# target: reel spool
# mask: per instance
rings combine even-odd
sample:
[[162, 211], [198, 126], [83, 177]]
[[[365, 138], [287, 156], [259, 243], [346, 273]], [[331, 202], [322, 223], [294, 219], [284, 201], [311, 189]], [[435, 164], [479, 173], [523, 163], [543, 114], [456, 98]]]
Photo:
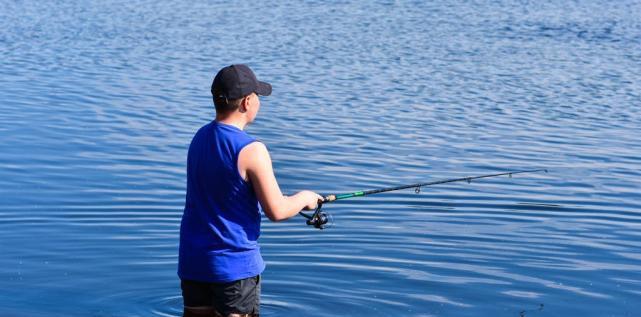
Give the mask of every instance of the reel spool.
[[331, 215], [321, 211], [322, 203], [319, 203], [313, 214], [309, 215], [302, 212], [299, 213], [306, 218], [306, 224], [318, 229], [322, 230], [332, 226], [333, 223]]

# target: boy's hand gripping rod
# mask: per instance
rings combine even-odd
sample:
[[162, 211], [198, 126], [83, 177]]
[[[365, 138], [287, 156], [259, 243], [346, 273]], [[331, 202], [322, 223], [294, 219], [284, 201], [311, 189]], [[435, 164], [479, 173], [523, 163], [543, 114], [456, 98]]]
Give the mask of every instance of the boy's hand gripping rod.
[[339, 200], [369, 195], [379, 193], [399, 190], [411, 188], [415, 188], [415, 193], [420, 193], [421, 187], [447, 183], [463, 181], [467, 181], [469, 183], [475, 179], [495, 177], [507, 175], [511, 178], [513, 174], [543, 172], [547, 173], [548, 169], [536, 169], [534, 170], [524, 170], [485, 175], [470, 177], [448, 179], [429, 182], [412, 184], [386, 188], [377, 189], [340, 194], [331, 194], [323, 197], [323, 200], [319, 199], [317, 207], [311, 215], [302, 212], [298, 213], [307, 219], [306, 223], [319, 229], [324, 229], [329, 220], [329, 218], [327, 214], [321, 211], [322, 205], [325, 203], [333, 202]]

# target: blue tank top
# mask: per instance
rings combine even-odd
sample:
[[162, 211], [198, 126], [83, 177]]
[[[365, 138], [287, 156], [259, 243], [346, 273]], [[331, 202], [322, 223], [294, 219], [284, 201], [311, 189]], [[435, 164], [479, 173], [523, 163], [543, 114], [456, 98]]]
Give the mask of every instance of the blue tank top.
[[243, 180], [238, 171], [237, 164], [239, 152], [247, 145], [256, 141], [243, 131], [233, 126], [213, 121], [200, 129], [194, 137], [189, 148], [187, 162], [187, 189], [185, 206], [180, 229], [180, 237], [178, 275], [181, 279], [208, 282], [228, 282], [255, 276], [261, 273], [265, 267], [257, 241], [259, 237], [261, 218], [257, 199], [250, 183]]

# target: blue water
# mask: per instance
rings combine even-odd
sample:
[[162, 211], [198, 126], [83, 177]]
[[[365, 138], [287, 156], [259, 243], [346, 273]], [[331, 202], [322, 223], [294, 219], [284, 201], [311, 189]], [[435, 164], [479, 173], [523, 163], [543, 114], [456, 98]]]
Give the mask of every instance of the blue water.
[[273, 95], [264, 99], [259, 118], [247, 131], [268, 144], [283, 192], [311, 189], [326, 194], [527, 168], [549, 168], [549, 174], [527, 174], [424, 188], [419, 195], [409, 190], [337, 202], [324, 208], [334, 216], [334, 227], [323, 232], [306, 226], [301, 216], [279, 224], [263, 221], [262, 250], [268, 266], [263, 279], [262, 316], [640, 316], [641, 294], [641, 2], [637, 1], [492, 1], [402, 2], [295, 1], [230, 3], [215, 1], [0, 1], [0, 316], [180, 316], [182, 303], [176, 271], [178, 230], [184, 200], [186, 150], [193, 133], [214, 116], [208, 86], [219, 67], [244, 61], [275, 88]]

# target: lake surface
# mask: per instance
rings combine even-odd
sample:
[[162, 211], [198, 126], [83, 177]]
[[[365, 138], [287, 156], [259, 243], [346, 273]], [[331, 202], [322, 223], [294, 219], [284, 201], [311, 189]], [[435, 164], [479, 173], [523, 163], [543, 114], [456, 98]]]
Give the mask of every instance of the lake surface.
[[547, 168], [549, 172], [426, 187], [417, 195], [412, 189], [337, 202], [323, 208], [334, 216], [333, 228], [321, 231], [306, 226], [301, 216], [279, 224], [263, 220], [262, 251], [268, 266], [263, 276], [262, 316], [640, 316], [641, 296], [641, 2], [637, 1], [484, 1], [406, 2], [288, 1], [230, 4], [220, 1], [0, 1], [0, 316], [180, 316], [183, 307], [176, 270], [179, 223], [184, 202], [186, 150], [194, 132], [214, 117], [209, 88], [216, 70], [231, 63], [246, 63], [275, 88], [272, 96], [263, 98], [259, 118], [247, 131], [269, 146], [278, 180], [285, 193], [306, 189], [328, 194], [520, 169]]

